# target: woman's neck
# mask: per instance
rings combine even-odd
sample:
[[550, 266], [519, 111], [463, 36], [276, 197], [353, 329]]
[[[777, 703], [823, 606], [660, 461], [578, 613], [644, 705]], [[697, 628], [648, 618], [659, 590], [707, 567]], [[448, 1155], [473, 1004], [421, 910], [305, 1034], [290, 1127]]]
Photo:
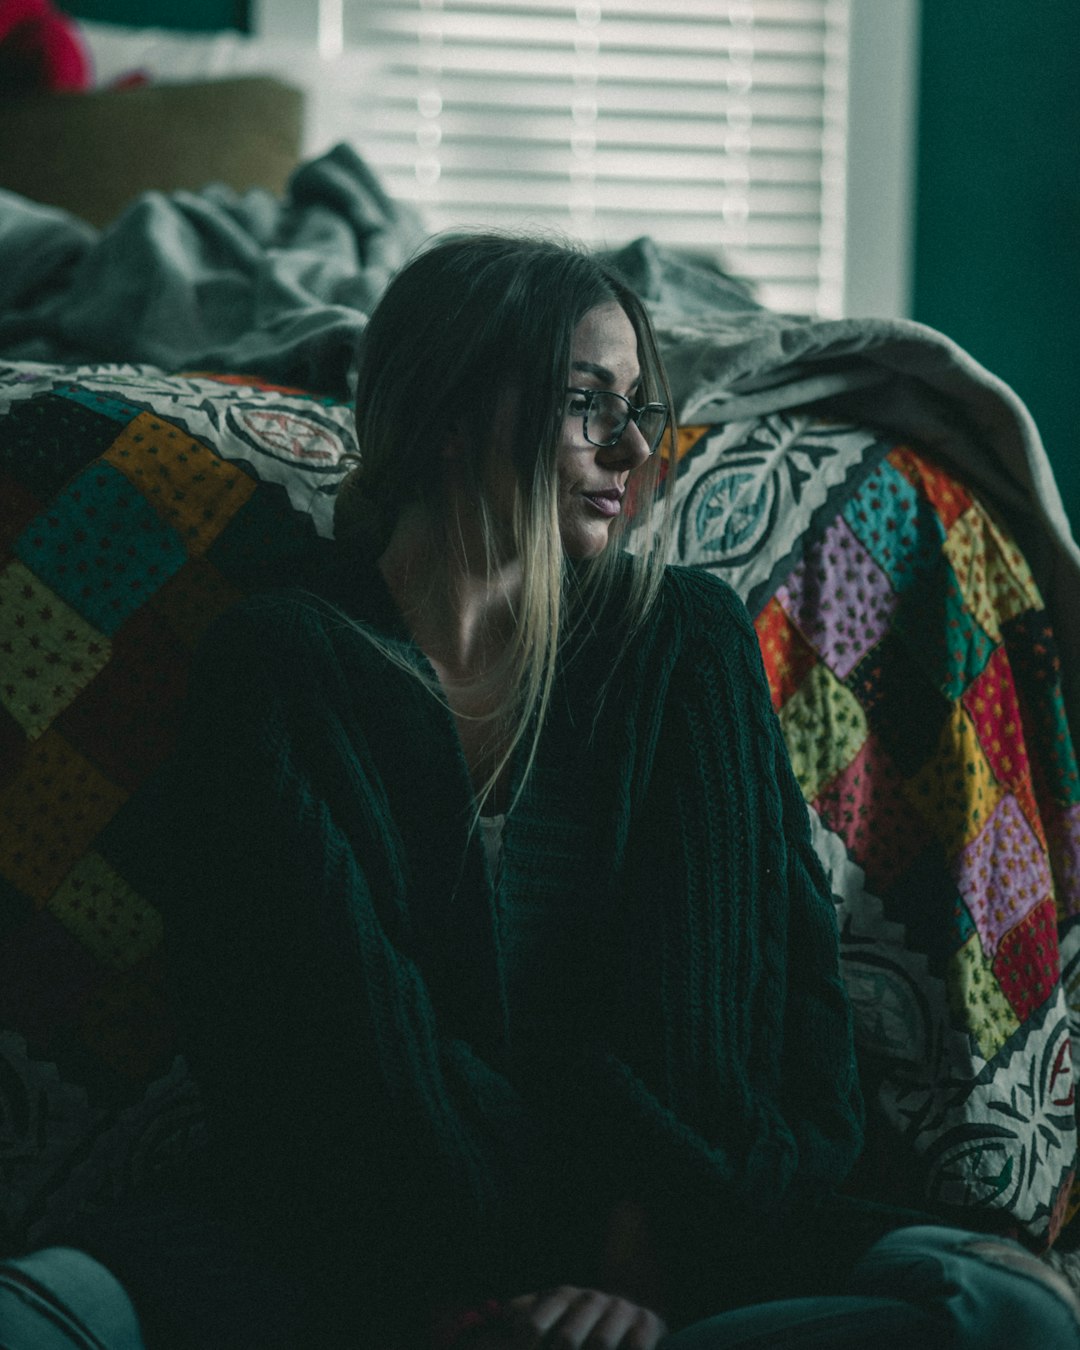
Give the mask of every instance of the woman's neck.
[[402, 512], [377, 565], [417, 644], [431, 662], [444, 685], [477, 685], [498, 665], [510, 639], [522, 582], [520, 561], [515, 560], [491, 570], [478, 548], [469, 549], [463, 536], [458, 547], [443, 547], [444, 534], [420, 507]]

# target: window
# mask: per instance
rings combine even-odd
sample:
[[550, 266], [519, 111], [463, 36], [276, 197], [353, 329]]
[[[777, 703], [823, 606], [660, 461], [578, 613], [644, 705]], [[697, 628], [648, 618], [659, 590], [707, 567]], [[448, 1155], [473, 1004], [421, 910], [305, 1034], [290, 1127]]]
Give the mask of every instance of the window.
[[[642, 234], [689, 253], [715, 256], [754, 284], [762, 301], [776, 309], [833, 316], [867, 305], [853, 293], [852, 240], [862, 221], [873, 267], [870, 288], [893, 290], [876, 312], [904, 312], [905, 205], [869, 201], [879, 227], [852, 217], [851, 176], [863, 138], [861, 170], [887, 199], [904, 187], [906, 144], [895, 145], [891, 183], [880, 150], [866, 151], [867, 131], [881, 140], [884, 98], [880, 78], [868, 91], [869, 115], [856, 118], [851, 93], [860, 86], [858, 45], [892, 75], [902, 85], [900, 123], [910, 103], [911, 0], [263, 0], [255, 13], [260, 35], [304, 40], [321, 51], [325, 73], [317, 140], [351, 140], [394, 196], [416, 202], [433, 230], [461, 224], [557, 228], [601, 246], [616, 246]], [[897, 220], [880, 225], [891, 205]]]

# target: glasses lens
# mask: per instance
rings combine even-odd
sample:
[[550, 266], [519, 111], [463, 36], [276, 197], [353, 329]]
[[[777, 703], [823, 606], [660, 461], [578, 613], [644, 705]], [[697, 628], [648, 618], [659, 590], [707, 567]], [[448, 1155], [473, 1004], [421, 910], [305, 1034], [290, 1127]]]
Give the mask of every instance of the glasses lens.
[[647, 407], [641, 417], [638, 425], [643, 437], [652, 451], [655, 451], [662, 437], [668, 421], [667, 409], [659, 405]]
[[622, 435], [629, 421], [630, 413], [630, 406], [627, 401], [617, 394], [607, 391], [593, 391], [591, 397], [591, 402], [587, 416], [587, 437], [593, 443], [600, 446], [607, 446], [615, 443]]

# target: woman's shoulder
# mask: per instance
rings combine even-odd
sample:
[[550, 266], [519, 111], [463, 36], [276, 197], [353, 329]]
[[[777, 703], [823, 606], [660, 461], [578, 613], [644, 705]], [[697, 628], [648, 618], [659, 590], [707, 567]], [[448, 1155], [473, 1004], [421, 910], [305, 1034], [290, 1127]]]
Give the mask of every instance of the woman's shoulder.
[[[725, 581], [698, 568], [670, 564], [663, 567], [653, 599], [644, 612], [638, 612], [628, 633], [617, 624], [608, 632], [601, 624], [592, 629], [590, 647], [598, 664], [610, 672], [613, 651], [619, 652], [620, 677], [629, 698], [632, 690], [660, 692], [671, 688], [673, 679], [683, 688], [687, 681], [728, 685], [744, 683], [748, 672], [760, 659], [756, 636], [747, 608], [732, 587]], [[632, 590], [627, 586], [627, 603], [632, 606]]]
[[[264, 591], [244, 597], [218, 617], [208, 627], [200, 644], [200, 660], [247, 662], [254, 660], [278, 667], [298, 663], [317, 667], [321, 655], [338, 659], [345, 647], [375, 656], [389, 647], [409, 647], [409, 641], [379, 574], [374, 568], [346, 572], [338, 565], [306, 585]], [[366, 636], [377, 641], [355, 641]]]
[[658, 612], [674, 625], [685, 641], [695, 645], [702, 641], [712, 647], [719, 638], [730, 640], [737, 634], [745, 638], [754, 638], [752, 621], [744, 603], [730, 584], [721, 578], [698, 567], [668, 564], [664, 569], [659, 595]]

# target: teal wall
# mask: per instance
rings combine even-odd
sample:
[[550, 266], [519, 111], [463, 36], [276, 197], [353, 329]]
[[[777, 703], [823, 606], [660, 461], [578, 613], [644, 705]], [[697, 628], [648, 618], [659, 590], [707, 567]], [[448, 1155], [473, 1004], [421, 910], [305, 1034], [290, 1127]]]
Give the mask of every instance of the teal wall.
[[1075, 532], [1080, 538], [1080, 4], [1075, 0], [923, 0], [915, 237], [913, 264], [913, 317], [946, 332], [1015, 389], [1031, 409], [1040, 428]]
[[231, 28], [247, 31], [248, 0], [59, 0], [59, 8], [76, 17], [94, 21], [115, 23], [130, 26], [152, 26], [204, 31]]

